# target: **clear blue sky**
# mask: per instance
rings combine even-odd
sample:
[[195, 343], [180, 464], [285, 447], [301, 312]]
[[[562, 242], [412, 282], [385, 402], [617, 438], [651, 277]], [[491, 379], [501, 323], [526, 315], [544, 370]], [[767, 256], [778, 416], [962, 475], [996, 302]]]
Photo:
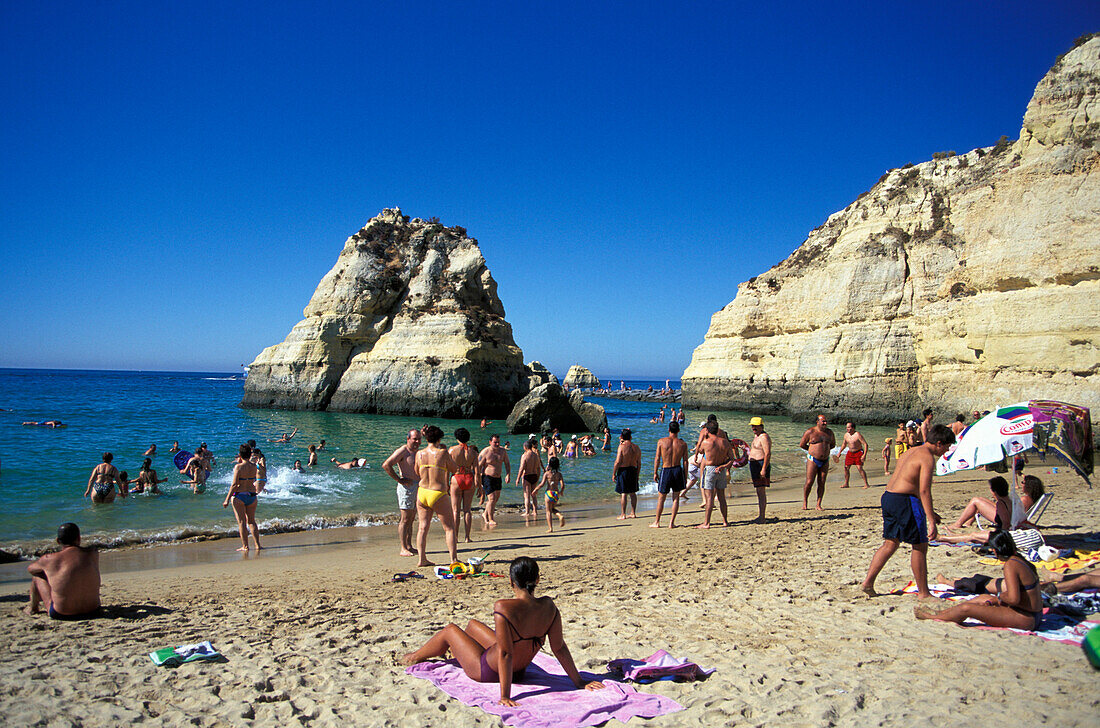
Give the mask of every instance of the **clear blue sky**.
[[815, 226], [874, 184], [884, 171], [950, 149], [961, 152], [1018, 135], [1024, 109], [1037, 81], [1079, 35], [1100, 29], [1100, 2], [899, 3], [445, 3], [9, 2], [0, 3], [0, 271], [0, 366], [231, 371], [286, 336], [347, 237], [386, 206], [464, 227], [479, 240], [525, 358], [541, 360], [559, 374], [576, 361], [604, 376], [680, 376], [715, 312], [734, 298], [737, 284], [783, 260]]

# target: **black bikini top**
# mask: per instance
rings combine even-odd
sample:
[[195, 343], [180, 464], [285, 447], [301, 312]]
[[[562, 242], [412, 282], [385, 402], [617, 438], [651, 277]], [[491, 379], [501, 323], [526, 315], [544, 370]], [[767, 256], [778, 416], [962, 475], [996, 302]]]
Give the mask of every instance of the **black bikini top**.
[[501, 616], [508, 625], [513, 634], [513, 642], [520, 641], [531, 641], [534, 646], [536, 651], [540, 650], [547, 636], [555, 623], [560, 620], [560, 612], [555, 606], [555, 614], [545, 634], [540, 636], [523, 637], [505, 614], [499, 611], [494, 611], [493, 614]]

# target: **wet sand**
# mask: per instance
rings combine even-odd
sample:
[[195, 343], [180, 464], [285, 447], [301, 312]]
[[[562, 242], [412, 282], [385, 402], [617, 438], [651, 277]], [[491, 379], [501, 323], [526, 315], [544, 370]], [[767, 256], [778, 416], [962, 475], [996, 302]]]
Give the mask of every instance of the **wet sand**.
[[[653, 498], [642, 498], [637, 520], [617, 521], [607, 505], [570, 510], [566, 529], [547, 535], [543, 519], [529, 527], [512, 521], [460, 548], [460, 557], [490, 553], [490, 569], [505, 574], [508, 560], [525, 553], [541, 560], [542, 592], [553, 596], [563, 612], [567, 640], [580, 669], [602, 674], [609, 659], [642, 658], [659, 648], [718, 670], [708, 681], [692, 684], [661, 682], [639, 688], [677, 699], [686, 710], [651, 721], [655, 725], [910, 725], [968, 721], [1095, 726], [1100, 703], [1095, 674], [1079, 648], [1017, 635], [914, 620], [911, 596], [862, 597], [855, 592], [882, 534], [878, 502], [884, 480], [878, 467], [870, 490], [838, 488], [838, 473], [831, 474], [823, 512], [801, 510], [801, 483], [786, 481], [770, 489], [769, 524], [757, 525], [755, 494], [731, 499], [731, 528], [651, 529]], [[106, 726], [142, 720], [168, 725], [435, 725], [500, 725], [496, 718], [455, 702], [424, 681], [408, 677], [394, 661], [447, 623], [489, 618], [493, 600], [511, 595], [505, 578], [390, 582], [392, 574], [411, 570], [414, 560], [396, 556], [394, 527], [316, 531], [267, 537], [263, 553], [238, 556], [236, 539], [103, 552], [105, 618], [73, 624], [26, 616], [25, 564], [0, 567], [4, 651], [0, 655], [0, 706], [13, 724]], [[1034, 468], [1056, 495], [1042, 520], [1046, 537], [1099, 530], [1100, 497], [1075, 476]], [[935, 480], [935, 507], [946, 519], [974, 495], [986, 495], [984, 474], [970, 473]], [[191, 663], [174, 670], [153, 666], [150, 650], [208, 639], [228, 658], [224, 663]], [[967, 548], [930, 548], [929, 572], [959, 576], [990, 570]], [[890, 561], [879, 580], [880, 590], [903, 586], [910, 578], [907, 547]], [[700, 523], [697, 494], [679, 516], [685, 527]], [[443, 561], [441, 529], [436, 523], [429, 541], [433, 560]]]

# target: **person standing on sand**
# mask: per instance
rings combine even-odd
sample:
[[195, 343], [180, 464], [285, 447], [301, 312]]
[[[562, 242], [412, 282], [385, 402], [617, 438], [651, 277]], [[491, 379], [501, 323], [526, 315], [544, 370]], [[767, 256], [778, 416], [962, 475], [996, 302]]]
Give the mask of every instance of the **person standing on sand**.
[[451, 497], [454, 510], [454, 518], [456, 531], [460, 522], [464, 524], [465, 542], [472, 543], [471, 535], [472, 519], [472, 502], [475, 486], [480, 500], [484, 498], [478, 470], [478, 451], [469, 445], [470, 433], [466, 428], [460, 427], [453, 432], [458, 444], [448, 449], [457, 467], [457, 471], [451, 479]]
[[50, 618], [57, 620], [73, 620], [91, 617], [97, 614], [101, 606], [100, 597], [101, 581], [98, 550], [91, 548], [81, 548], [80, 543], [80, 532], [76, 523], [63, 523], [58, 530], [57, 541], [62, 547], [60, 552], [45, 554], [27, 567], [32, 579], [29, 596], [30, 602], [23, 612], [30, 615], [39, 613], [44, 604]]
[[534, 489], [533, 496], [542, 486], [546, 485], [545, 504], [546, 519], [548, 528], [547, 533], [553, 533], [552, 522], [553, 515], [557, 515], [559, 522], [559, 527], [564, 527], [566, 521], [564, 516], [557, 507], [565, 489], [565, 484], [560, 472], [560, 460], [552, 457], [548, 462], [542, 480]]
[[965, 423], [965, 415], [960, 413], [956, 416], [955, 421], [951, 423], [950, 428], [957, 438], [961, 435], [962, 431], [966, 429], [967, 425]]
[[701, 468], [702, 475], [700, 487], [703, 493], [705, 514], [703, 523], [696, 527], [702, 529], [709, 529], [711, 525], [710, 520], [715, 498], [717, 497], [723, 526], [729, 526], [725, 490], [727, 486], [729, 469], [732, 464], [732, 449], [729, 441], [718, 427], [717, 420], [707, 422], [704, 430], [706, 434], [696, 451], [702, 453]]
[[518, 473], [522, 482], [524, 506], [522, 515], [529, 518], [537, 517], [537, 507], [534, 492], [538, 485], [543, 469], [543, 465], [538, 453], [537, 442], [533, 437], [524, 442], [523, 449]]
[[885, 445], [881, 452], [881, 455], [884, 461], [884, 476], [890, 476], [890, 468], [891, 452], [893, 448], [893, 438], [887, 437], [885, 440]]
[[420, 430], [413, 429], [408, 431], [406, 443], [395, 450], [382, 466], [383, 470], [397, 483], [396, 492], [399, 509], [399, 522], [397, 527], [399, 536], [399, 555], [406, 556], [415, 555], [412, 549], [412, 529], [413, 517], [416, 510], [416, 499], [419, 479], [414, 466], [416, 453], [420, 448], [422, 437]]
[[419, 567], [434, 566], [426, 557], [427, 536], [434, 516], [438, 516], [444, 530], [445, 540], [451, 563], [457, 562], [456, 532], [453, 517], [453, 508], [449, 496], [451, 476], [458, 468], [450, 453], [442, 444], [443, 431], [435, 425], [428, 425], [421, 431], [428, 444], [427, 448], [416, 453], [414, 465], [419, 482], [417, 493], [417, 509], [419, 524], [416, 540]]
[[755, 522], [762, 524], [766, 522], [765, 516], [767, 501], [766, 489], [770, 486], [770, 461], [772, 449], [770, 435], [765, 432], [762, 418], [753, 416], [750, 420], [750, 426], [753, 433], [753, 439], [749, 449], [748, 460], [750, 475], [758, 497], [759, 515]]
[[[500, 446], [500, 436], [494, 433], [490, 438], [490, 445], [482, 450], [478, 459], [478, 466], [482, 474], [482, 483], [485, 501], [483, 517], [487, 526], [495, 526], [495, 507], [502, 491], [502, 483], [507, 484], [510, 480], [511, 470], [510, 461], [507, 451]], [[502, 467], [504, 471], [503, 482], [501, 476]]]
[[929, 541], [936, 539], [938, 516], [933, 509], [931, 485], [937, 461], [955, 441], [955, 436], [945, 425], [933, 425], [928, 439], [923, 445], [910, 449], [900, 458], [881, 498], [883, 517], [883, 543], [873, 556], [866, 576], [860, 589], [869, 596], [876, 596], [875, 579], [903, 541], [912, 545], [911, 567], [919, 598], [931, 597], [927, 583], [927, 553]]
[[680, 428], [678, 423], [674, 418], [668, 428], [669, 435], [658, 440], [654, 461], [654, 480], [658, 482], [658, 499], [655, 518], [650, 527], [659, 528], [664, 505], [668, 493], [673, 493], [673, 502], [670, 517], [669, 528], [676, 528], [675, 519], [678, 513], [681, 494], [685, 487], [687, 464], [687, 445], [678, 435]]
[[729, 438], [727, 433], [718, 425], [718, 420], [715, 414], [709, 414], [705, 423], [701, 426], [695, 449], [695, 452], [700, 452], [702, 443], [710, 436], [708, 429], [708, 423], [713, 422], [717, 430], [717, 435], [728, 442]]
[[864, 468], [864, 463], [869, 446], [863, 435], [855, 429], [854, 423], [848, 421], [843, 439], [843, 447], [847, 448], [844, 467], [844, 484], [840, 487], [845, 488], [849, 487], [850, 470], [853, 465], [857, 468], [864, 481], [863, 489], [870, 488]]
[[919, 426], [921, 439], [922, 443], [927, 442], [930, 434], [930, 429], [932, 425], [933, 410], [931, 408], [927, 408], [922, 412], [923, 418]]
[[230, 487], [223, 503], [223, 508], [232, 504], [243, 546], [237, 550], [243, 552], [249, 551], [248, 538], [248, 531], [251, 527], [254, 542], [257, 550], [261, 550], [258, 528], [255, 518], [258, 494], [264, 489], [259, 483], [257, 465], [252, 462], [253, 449], [244, 443], [239, 449], [238, 461], [234, 468]]
[[827, 418], [822, 414], [818, 414], [816, 425], [805, 432], [799, 444], [799, 448], [807, 451], [807, 460], [806, 481], [804, 487], [803, 510], [808, 509], [808, 498], [816, 480], [817, 485], [817, 491], [816, 510], [822, 510], [822, 500], [825, 490], [825, 484], [829, 466], [829, 458], [830, 452], [836, 443], [834, 434], [827, 426]]
[[[632, 435], [630, 428], [625, 428], [621, 431], [620, 442], [613, 467], [613, 478], [616, 493], [620, 494], [621, 512], [617, 519], [636, 518], [637, 493], [639, 486], [639, 477], [641, 457], [640, 448], [631, 441]], [[630, 502], [630, 516], [626, 511], [628, 498]]]

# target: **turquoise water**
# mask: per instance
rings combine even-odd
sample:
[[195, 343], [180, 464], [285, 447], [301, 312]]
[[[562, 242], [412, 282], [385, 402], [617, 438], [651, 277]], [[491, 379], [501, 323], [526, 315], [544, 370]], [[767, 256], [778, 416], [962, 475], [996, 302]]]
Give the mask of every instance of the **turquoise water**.
[[[239, 409], [244, 380], [241, 374], [0, 369], [0, 483], [4, 496], [0, 519], [0, 548], [26, 552], [41, 547], [55, 536], [58, 523], [73, 521], [96, 543], [118, 544], [236, 533], [233, 515], [221, 506], [238, 444], [255, 438], [267, 457], [269, 482], [256, 513], [262, 528], [284, 530], [378, 523], [397, 512], [393, 481], [381, 471], [381, 462], [404, 441], [406, 430], [426, 424], [426, 419], [372, 415]], [[90, 473], [105, 449], [114, 453], [114, 465], [136, 478], [145, 450], [154, 442], [159, 448], [153, 463], [160, 477], [169, 479], [159, 496], [138, 495], [99, 506], [82, 497]], [[643, 475], [649, 471], [656, 440], [667, 433], [667, 424], [649, 423], [661, 405], [590, 397], [606, 408], [612, 431], [630, 426], [643, 453]], [[613, 452], [562, 464], [567, 489], [565, 504], [614, 498], [611, 480]], [[204, 495], [193, 494], [173, 467], [169, 450], [175, 439], [189, 452], [205, 441], [218, 459]], [[804, 472], [797, 442], [806, 426], [781, 418], [766, 418], [775, 444], [773, 477]], [[523, 435], [505, 435], [501, 421], [482, 432], [476, 420], [435, 420], [449, 436], [460, 425], [475, 433], [472, 442], [482, 448], [493, 431], [512, 443], [513, 467], [517, 466]], [[717, 413], [731, 436], [749, 439], [748, 413]], [[328, 441], [315, 469], [301, 474], [290, 469], [295, 459], [307, 462], [307, 444]], [[355, 456], [367, 458], [369, 470], [338, 471], [328, 460], [334, 455], [343, 461]], [[868, 426], [864, 431], [874, 453], [892, 431]], [[692, 438], [707, 413], [688, 411], [684, 434]], [[23, 421], [63, 420], [69, 426], [57, 429], [22, 426]], [[505, 488], [502, 505], [522, 502], [518, 488]], [[289, 444], [266, 443], [295, 427], [300, 431]], [[635, 389], [664, 387], [662, 381], [627, 381]], [[747, 479], [745, 471], [734, 471], [735, 482]], [[881, 466], [876, 455], [870, 460], [876, 472]], [[749, 492], [743, 485], [734, 492]]]

